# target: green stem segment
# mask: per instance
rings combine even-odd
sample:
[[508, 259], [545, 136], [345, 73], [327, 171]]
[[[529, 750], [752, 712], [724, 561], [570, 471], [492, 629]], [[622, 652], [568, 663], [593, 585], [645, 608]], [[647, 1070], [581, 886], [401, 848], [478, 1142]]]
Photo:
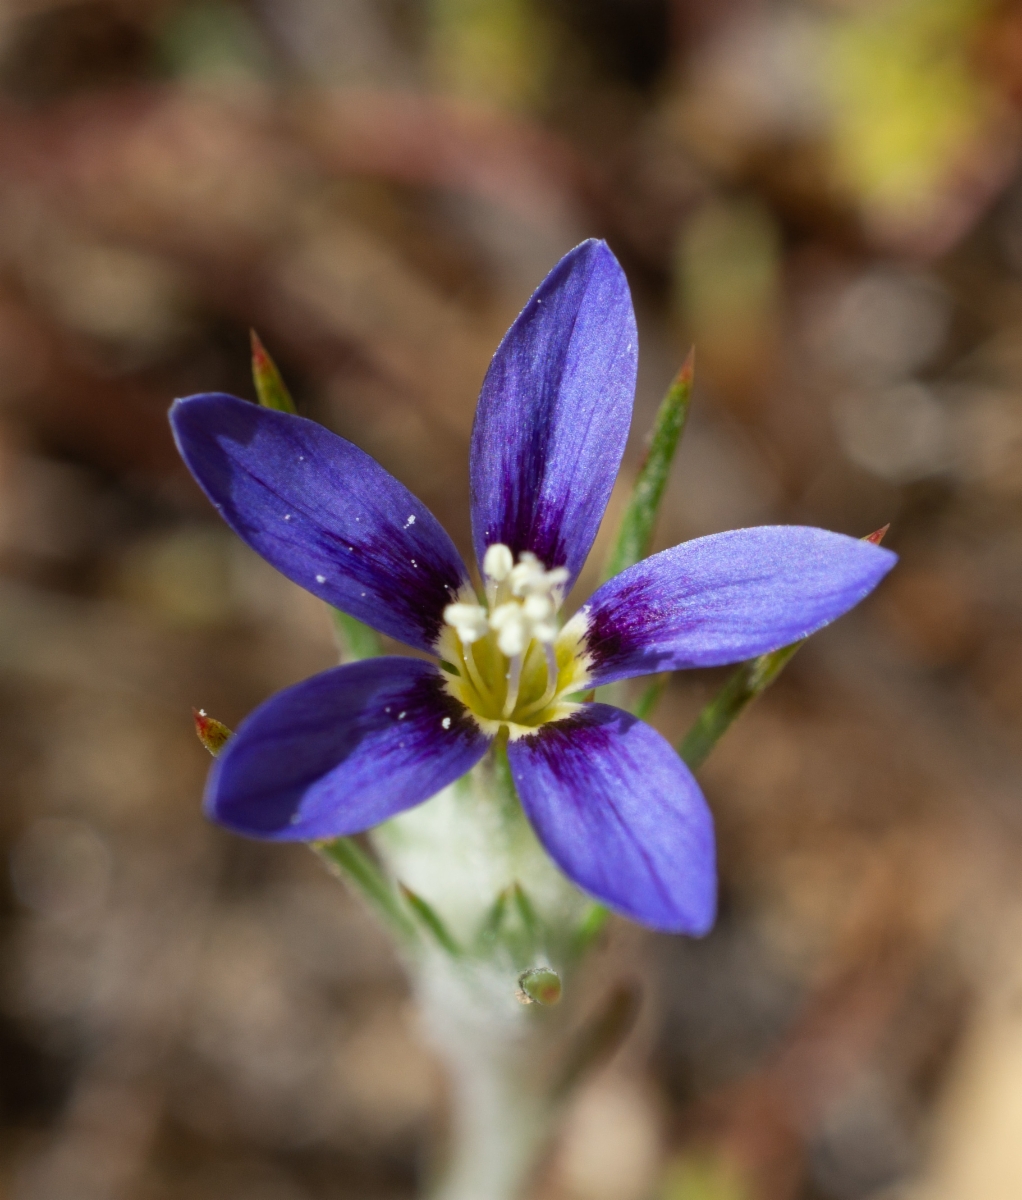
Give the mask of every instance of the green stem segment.
[[374, 860], [350, 837], [340, 837], [332, 840], [313, 844], [313, 849], [334, 873], [345, 879], [361, 894], [371, 907], [398, 936], [403, 944], [413, 943], [417, 938], [417, 930], [390, 883]]
[[462, 950], [450, 933], [442, 919], [424, 899], [403, 884], [398, 884], [401, 894], [421, 924], [444, 951], [453, 958], [459, 958], [462, 954]]
[[678, 748], [678, 752], [690, 769], [694, 770], [701, 766], [723, 734], [748, 705], [772, 683], [803, 644], [803, 640], [743, 663], [734, 671], [716, 697], [704, 708]]
[[641, 720], [648, 721], [659, 702], [670, 680], [670, 672], [662, 672], [652, 678], [632, 707], [633, 714]]
[[646, 557], [649, 553], [656, 521], [672, 462], [686, 421], [691, 397], [694, 366], [694, 350], [690, 352], [661, 403], [650, 437], [649, 449], [640, 469], [613, 546], [605, 563], [602, 580], [608, 580]]
[[344, 663], [352, 662], [378, 656], [383, 652], [379, 635], [371, 628], [339, 609], [331, 608], [335, 637]]

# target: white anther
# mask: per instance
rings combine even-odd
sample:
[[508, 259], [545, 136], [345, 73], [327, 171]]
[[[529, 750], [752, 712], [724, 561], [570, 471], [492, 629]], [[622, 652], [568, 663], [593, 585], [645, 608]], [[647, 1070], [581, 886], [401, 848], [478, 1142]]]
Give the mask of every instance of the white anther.
[[488, 626], [486, 609], [479, 605], [459, 602], [447, 605], [444, 610], [444, 621], [455, 629], [462, 644], [468, 645], [485, 636]]
[[524, 621], [507, 624], [498, 634], [497, 639], [498, 648], [507, 658], [512, 658], [523, 653], [529, 640], [527, 627]]
[[520, 554], [518, 563], [511, 571], [509, 575], [509, 581], [512, 593], [516, 596], [521, 596], [533, 590], [535, 584], [544, 574], [543, 566], [535, 555], [527, 551]]
[[521, 615], [521, 606], [513, 600], [495, 608], [489, 617], [489, 626], [495, 630], [499, 630], [508, 622], [519, 619]]
[[521, 585], [523, 594], [538, 595], [553, 598], [556, 592], [558, 594], [555, 607], [559, 606], [561, 598], [559, 594], [568, 577], [568, 572], [566, 568], [561, 567], [546, 571], [541, 571], [527, 579]]
[[544, 622], [553, 614], [554, 608], [553, 602], [548, 596], [539, 594], [532, 594], [527, 596], [522, 607], [525, 617], [531, 622]]
[[557, 626], [551, 621], [543, 621], [535, 624], [532, 629], [532, 636], [541, 643], [550, 644], [557, 638]]
[[489, 624], [497, 633], [497, 644], [502, 654], [510, 658], [520, 654], [524, 651], [530, 639], [530, 624], [526, 618], [520, 605], [514, 602], [509, 602], [496, 608], [490, 617]]
[[509, 547], [501, 543], [497, 543], [488, 547], [485, 553], [482, 566], [484, 575], [495, 582], [503, 582], [511, 572], [514, 565], [512, 553]]

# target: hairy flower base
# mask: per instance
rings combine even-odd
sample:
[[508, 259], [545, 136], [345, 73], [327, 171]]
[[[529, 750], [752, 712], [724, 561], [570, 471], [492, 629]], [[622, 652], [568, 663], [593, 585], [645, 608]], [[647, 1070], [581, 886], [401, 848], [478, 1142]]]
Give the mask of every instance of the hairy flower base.
[[462, 704], [484, 734], [494, 738], [503, 725], [512, 741], [536, 730], [539, 726], [568, 717], [577, 711], [581, 705], [564, 698], [583, 689], [589, 684], [585, 653], [577, 633], [563, 632], [553, 647], [558, 673], [551, 697], [546, 647], [535, 639], [531, 640], [522, 655], [517, 697], [508, 716], [504, 715], [508, 697], [512, 661], [497, 646], [497, 633], [492, 630], [475, 642], [463, 645], [454, 629], [447, 627], [441, 636], [438, 648], [446, 691]]

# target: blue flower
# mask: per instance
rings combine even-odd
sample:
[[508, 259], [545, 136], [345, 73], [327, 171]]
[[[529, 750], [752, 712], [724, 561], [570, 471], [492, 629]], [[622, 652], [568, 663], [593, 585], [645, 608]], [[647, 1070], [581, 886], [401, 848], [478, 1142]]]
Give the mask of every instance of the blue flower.
[[659, 929], [701, 935], [712, 925], [717, 897], [712, 817], [693, 775], [659, 733], [619, 708], [569, 698], [584, 689], [653, 672], [733, 663], [790, 644], [839, 616], [867, 595], [892, 566], [896, 556], [867, 542], [810, 527], [760, 527], [699, 538], [650, 557], [603, 585], [561, 630], [556, 614], [590, 551], [619, 467], [630, 423], [637, 362], [637, 335], [628, 285], [606, 244], [590, 240], [569, 253], [544, 280], [499, 346], [483, 384], [471, 440], [472, 529], [485, 591], [484, 604], [449, 536], [423, 504], [362, 450], [314, 422], [225, 395], [207, 394], [176, 401], [170, 415], [179, 450], [204, 491], [235, 532], [282, 573], [325, 601], [438, 661], [383, 656], [329, 670], [271, 697], [244, 722], [212, 769], [205, 799], [209, 816], [239, 833], [276, 840], [316, 840], [363, 831], [428, 798], [469, 770], [505, 729], [509, 764], [524, 811], [550, 855], [576, 884], [621, 913]]

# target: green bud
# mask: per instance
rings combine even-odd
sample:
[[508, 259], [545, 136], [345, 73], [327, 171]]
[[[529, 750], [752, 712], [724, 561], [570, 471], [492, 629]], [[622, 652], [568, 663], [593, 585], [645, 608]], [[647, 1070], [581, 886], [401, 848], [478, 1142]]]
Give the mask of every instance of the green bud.
[[562, 997], [562, 986], [560, 978], [556, 972], [548, 967], [534, 967], [523, 972], [518, 979], [519, 990], [517, 994], [520, 1001], [524, 1004], [537, 1003], [546, 1006], [556, 1005]]

